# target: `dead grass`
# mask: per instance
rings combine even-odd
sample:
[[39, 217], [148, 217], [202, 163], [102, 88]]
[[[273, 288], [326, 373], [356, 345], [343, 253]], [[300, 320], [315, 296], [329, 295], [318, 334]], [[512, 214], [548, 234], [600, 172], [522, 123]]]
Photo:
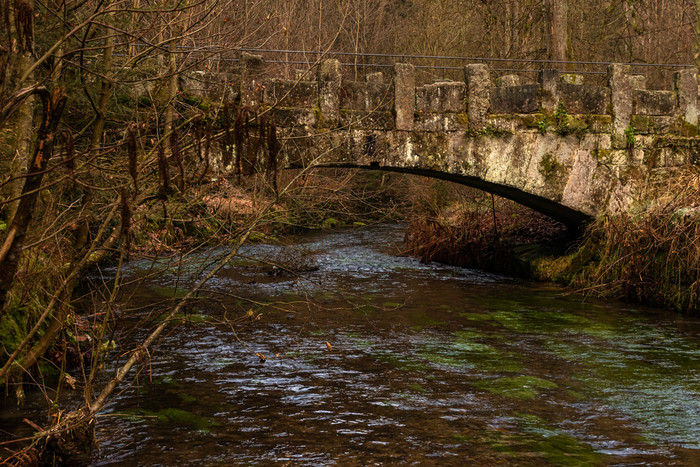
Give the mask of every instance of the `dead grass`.
[[635, 213], [603, 218], [591, 226], [587, 234], [587, 240], [572, 260], [572, 284], [597, 295], [612, 296], [646, 304], [674, 309], [682, 312], [697, 313], [700, 290], [700, 172], [694, 166], [681, 170], [663, 186], [657, 188], [648, 198], [656, 200]]

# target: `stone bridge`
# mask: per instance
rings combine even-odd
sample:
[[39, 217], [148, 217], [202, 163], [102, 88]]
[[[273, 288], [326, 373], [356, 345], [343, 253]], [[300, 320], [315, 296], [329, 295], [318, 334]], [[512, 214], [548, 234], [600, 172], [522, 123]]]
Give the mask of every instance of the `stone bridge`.
[[521, 84], [518, 75], [508, 75], [492, 81], [488, 66], [474, 63], [464, 67], [464, 81], [443, 81], [417, 86], [414, 65], [396, 63], [388, 74], [370, 73], [361, 81], [345, 80], [338, 60], [323, 60], [314, 72], [297, 71], [297, 79], [289, 80], [266, 77], [262, 57], [242, 53], [236, 72], [213, 76], [202, 72], [191, 73], [182, 84], [190, 92], [211, 98], [233, 100], [273, 119], [277, 127], [282, 149], [278, 160], [281, 167], [358, 167], [418, 174], [449, 180], [512, 199], [574, 227], [594, 217], [625, 210], [642, 197], [649, 183], [670, 177], [678, 167], [700, 161], [700, 143], [698, 139], [698, 85], [696, 69], [690, 68], [675, 72], [668, 90], [647, 90], [644, 76], [632, 75], [628, 66], [615, 64], [608, 67], [607, 86], [584, 85], [582, 75], [563, 74], [552, 70], [541, 70], [535, 83]]

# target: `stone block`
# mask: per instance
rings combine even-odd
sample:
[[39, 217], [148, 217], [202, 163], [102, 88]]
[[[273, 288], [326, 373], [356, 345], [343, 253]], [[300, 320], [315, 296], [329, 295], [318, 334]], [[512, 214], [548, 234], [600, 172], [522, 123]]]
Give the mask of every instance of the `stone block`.
[[263, 100], [263, 85], [262, 87], [264, 61], [262, 56], [242, 52], [239, 59], [241, 70], [241, 84], [240, 89], [241, 105], [255, 107]]
[[511, 87], [520, 85], [520, 76], [513, 74], [504, 75], [496, 79], [495, 82], [496, 87]]
[[647, 86], [646, 81], [646, 76], [637, 74], [634, 74], [629, 76], [630, 85], [632, 89], [636, 90], [637, 89], [646, 89]]
[[394, 121], [393, 114], [388, 111], [363, 111], [341, 109], [341, 113], [340, 126], [355, 129], [380, 130], [390, 131], [394, 129]]
[[414, 131], [433, 132], [452, 132], [461, 131], [463, 132], [468, 129], [468, 119], [465, 113], [458, 114], [452, 113], [437, 113], [423, 112], [414, 121]]
[[698, 88], [697, 70], [693, 68], [679, 71], [674, 74], [674, 88], [677, 99], [677, 107], [679, 115], [687, 123], [691, 125], [698, 125], [698, 107], [697, 103], [698, 99], [697, 86]]
[[311, 109], [317, 105], [318, 95], [318, 84], [314, 81], [301, 81], [281, 79], [273, 79], [266, 83], [264, 94], [263, 102], [268, 105], [286, 107], [301, 107]]
[[396, 63], [394, 66], [394, 86], [395, 126], [397, 130], [405, 130], [409, 131], [413, 129], [415, 105], [415, 69], [412, 64]]
[[[239, 86], [235, 86], [233, 82], [238, 83], [239, 77], [230, 73], [218, 72], [190, 71], [181, 75], [180, 79], [181, 81], [180, 86], [184, 92], [196, 97], [204, 99], [209, 99], [213, 101], [236, 101], [239, 93]], [[147, 97], [152, 93], [153, 87], [153, 83], [149, 81], [128, 86], [129, 93], [136, 99], [143, 97]]]
[[377, 110], [378, 111], [386, 111], [390, 112], [393, 108], [394, 104], [394, 94], [393, 89], [390, 85], [378, 82], [366, 82], [365, 106], [364, 110], [369, 111]]
[[625, 131], [629, 125], [633, 107], [633, 99], [630, 81], [630, 69], [629, 65], [614, 64], [608, 65], [608, 83], [610, 90], [610, 107], [613, 117], [613, 146], [616, 148], [623, 148], [627, 146], [627, 140]]
[[490, 74], [488, 66], [483, 64], [470, 64], [465, 67], [465, 81], [467, 88], [467, 112], [469, 120], [470, 129], [474, 131], [479, 131], [485, 127], [490, 109], [490, 95], [491, 87]]
[[564, 82], [560, 84], [560, 100], [569, 114], [607, 114], [610, 100], [610, 89], [606, 87], [582, 85], [572, 85]]
[[559, 72], [556, 70], [541, 70], [538, 76], [538, 80], [540, 84], [540, 105], [543, 110], [554, 111], [558, 106], [560, 101], [559, 88]]
[[416, 89], [416, 110], [424, 112], [436, 112], [455, 113], [466, 112], [465, 100], [466, 96], [466, 87], [464, 83], [452, 82], [438, 82], [420, 87]]
[[368, 73], [365, 77], [365, 81], [368, 83], [377, 84], [383, 84], [384, 82], [384, 76], [382, 72], [376, 72], [372, 73]]
[[343, 81], [340, 90], [340, 109], [357, 110], [365, 110], [366, 104], [366, 95], [367, 83], [351, 81]]
[[302, 127], [306, 128], [310, 128], [316, 125], [316, 117], [311, 109], [288, 108], [280, 107], [275, 107], [272, 111], [272, 118], [277, 126], [283, 128], [298, 128]]
[[561, 83], [572, 85], [580, 86], [584, 84], [584, 79], [583, 75], [569, 73], [565, 73], [560, 77]]
[[672, 126], [674, 122], [674, 117], [668, 116], [633, 115], [630, 120], [630, 124], [634, 130], [635, 134], [655, 134], [667, 132]]
[[339, 61], [335, 59], [329, 59], [321, 62], [318, 69], [318, 105], [322, 115], [325, 120], [333, 122], [339, 120], [340, 98], [340, 92], [342, 77], [340, 69], [341, 65]]
[[530, 85], [499, 87], [491, 89], [491, 100], [490, 105], [491, 109], [491, 113], [499, 114], [514, 113], [536, 113], [539, 109], [539, 102], [538, 98], [540, 86], [539, 84], [530, 84]]
[[612, 133], [613, 123], [612, 116], [608, 115], [591, 114], [589, 115], [583, 115], [581, 116], [583, 120], [588, 128], [588, 132], [597, 134], [606, 133]]
[[676, 99], [674, 93], [670, 91], [651, 91], [638, 89], [633, 92], [634, 109], [633, 113], [636, 115], [643, 115], [658, 116], [663, 115], [668, 116], [673, 115], [676, 111]]

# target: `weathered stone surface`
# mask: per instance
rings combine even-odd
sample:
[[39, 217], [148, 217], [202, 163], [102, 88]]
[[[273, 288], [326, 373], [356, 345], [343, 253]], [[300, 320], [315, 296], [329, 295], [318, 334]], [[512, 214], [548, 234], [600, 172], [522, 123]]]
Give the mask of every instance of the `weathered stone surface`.
[[674, 88], [677, 99], [677, 106], [680, 117], [684, 119], [690, 125], [698, 125], [698, 104], [697, 106], [698, 96], [697, 90], [698, 86], [697, 70], [693, 68], [679, 71], [674, 74]]
[[394, 66], [394, 88], [395, 94], [394, 98], [395, 112], [395, 126], [397, 130], [405, 130], [409, 131], [413, 129], [415, 105], [415, 67], [411, 64], [396, 63]]
[[529, 85], [502, 87], [498, 87], [491, 89], [491, 101], [490, 103], [491, 113], [499, 114], [516, 113], [533, 113], [539, 111], [539, 94], [540, 84], [531, 84]]
[[287, 107], [299, 107], [312, 108], [317, 105], [318, 95], [318, 86], [316, 81], [302, 81], [279, 79], [273, 79], [265, 83], [265, 88], [263, 102], [268, 105]]
[[634, 75], [629, 75], [629, 79], [630, 85], [633, 90], [640, 89], [647, 89], [646, 76], [637, 74], [632, 74]]
[[363, 82], [347, 81], [343, 81], [340, 90], [340, 109], [359, 110], [364, 111], [366, 106], [367, 83]]
[[364, 111], [392, 111], [394, 106], [394, 92], [392, 86], [390, 85], [379, 82], [369, 82], [366, 84], [365, 105]]
[[[192, 71], [181, 75], [181, 87], [183, 91], [197, 97], [214, 101], [235, 101], [239, 92], [239, 87], [232, 84], [239, 81], [238, 76], [230, 73], [196, 71]], [[153, 83], [148, 81], [134, 86], [128, 86], [132, 96], [136, 99], [151, 95], [153, 88]]]
[[470, 64], [465, 66], [465, 80], [467, 87], [467, 112], [469, 120], [470, 129], [474, 131], [482, 130], [485, 127], [490, 107], [490, 94], [491, 88], [489, 66], [482, 64]]
[[341, 65], [339, 61], [334, 59], [321, 61], [318, 70], [318, 88], [319, 92], [318, 99], [318, 104], [321, 114], [326, 121], [336, 122], [339, 118], [341, 81], [342, 77], [340, 69]]
[[542, 70], [539, 72], [538, 79], [541, 87], [540, 90], [540, 105], [543, 110], [552, 111], [556, 110], [560, 102], [559, 87], [560, 82], [559, 79], [559, 72], [556, 70]]
[[567, 112], [571, 114], [603, 114], [608, 113], [610, 98], [610, 89], [606, 87], [568, 84], [564, 82], [559, 84], [560, 99]]
[[263, 92], [262, 82], [264, 77], [263, 70], [264, 61], [261, 55], [255, 55], [244, 52], [239, 57], [241, 78], [240, 89], [241, 104], [253, 107], [262, 102]]
[[496, 87], [509, 87], [518, 86], [521, 84], [519, 76], [514, 74], [507, 74], [509, 75], [504, 75], [497, 78], [495, 82]]
[[373, 72], [375, 73], [370, 73], [365, 76], [365, 80], [367, 83], [378, 84], [383, 84], [384, 82], [384, 76], [382, 72]]
[[448, 113], [435, 113], [423, 112], [418, 115], [414, 122], [414, 130], [426, 132], [447, 132], [464, 131], [468, 129], [468, 116], [464, 113], [460, 114]]
[[613, 114], [613, 146], [616, 148], [622, 148], [627, 146], [627, 139], [625, 131], [629, 125], [633, 107], [632, 91], [629, 78], [630, 74], [630, 67], [625, 65], [616, 64], [608, 65], [608, 84], [611, 92], [610, 97], [612, 116]]
[[634, 98], [634, 114], [639, 115], [649, 115], [654, 116], [675, 114], [676, 109], [675, 94], [670, 91], [660, 91], [634, 90], [633, 94]]
[[453, 82], [437, 82], [435, 83], [426, 85], [416, 89], [416, 109], [423, 112], [430, 112], [455, 113], [466, 112], [465, 97], [466, 99], [466, 87], [465, 83]]
[[562, 83], [570, 85], [575, 85], [580, 86], [584, 84], [584, 79], [583, 75], [568, 73], [561, 75], [560, 79]]
[[630, 122], [635, 134], [655, 134], [667, 132], [673, 125], [675, 118], [668, 116], [658, 116], [636, 115], [632, 115]]
[[280, 127], [290, 128], [303, 127], [308, 128], [316, 125], [316, 117], [311, 109], [288, 108], [280, 107], [276, 107], [272, 109], [272, 116], [276, 125]]
[[395, 129], [393, 113], [386, 111], [360, 111], [341, 109], [340, 126], [354, 129], [358, 128], [370, 130], [384, 130], [386, 131]]
[[576, 117], [579, 118], [584, 122], [587, 127], [587, 132], [590, 133], [600, 134], [601, 133], [611, 134], [613, 130], [613, 119], [611, 115], [580, 115]]

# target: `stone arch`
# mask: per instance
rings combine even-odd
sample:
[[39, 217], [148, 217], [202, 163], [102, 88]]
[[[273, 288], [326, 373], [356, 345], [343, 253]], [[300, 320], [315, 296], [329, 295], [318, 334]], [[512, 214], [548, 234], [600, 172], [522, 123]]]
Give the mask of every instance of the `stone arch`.
[[449, 181], [481, 190], [513, 201], [524, 206], [528, 207], [564, 224], [572, 233], [579, 233], [593, 218], [589, 215], [578, 211], [546, 198], [526, 192], [520, 189], [487, 181], [474, 176], [456, 174], [421, 168], [384, 166], [375, 163], [367, 165], [348, 163], [333, 163], [314, 166], [314, 168], [348, 168], [368, 170], [375, 170], [424, 176]]

